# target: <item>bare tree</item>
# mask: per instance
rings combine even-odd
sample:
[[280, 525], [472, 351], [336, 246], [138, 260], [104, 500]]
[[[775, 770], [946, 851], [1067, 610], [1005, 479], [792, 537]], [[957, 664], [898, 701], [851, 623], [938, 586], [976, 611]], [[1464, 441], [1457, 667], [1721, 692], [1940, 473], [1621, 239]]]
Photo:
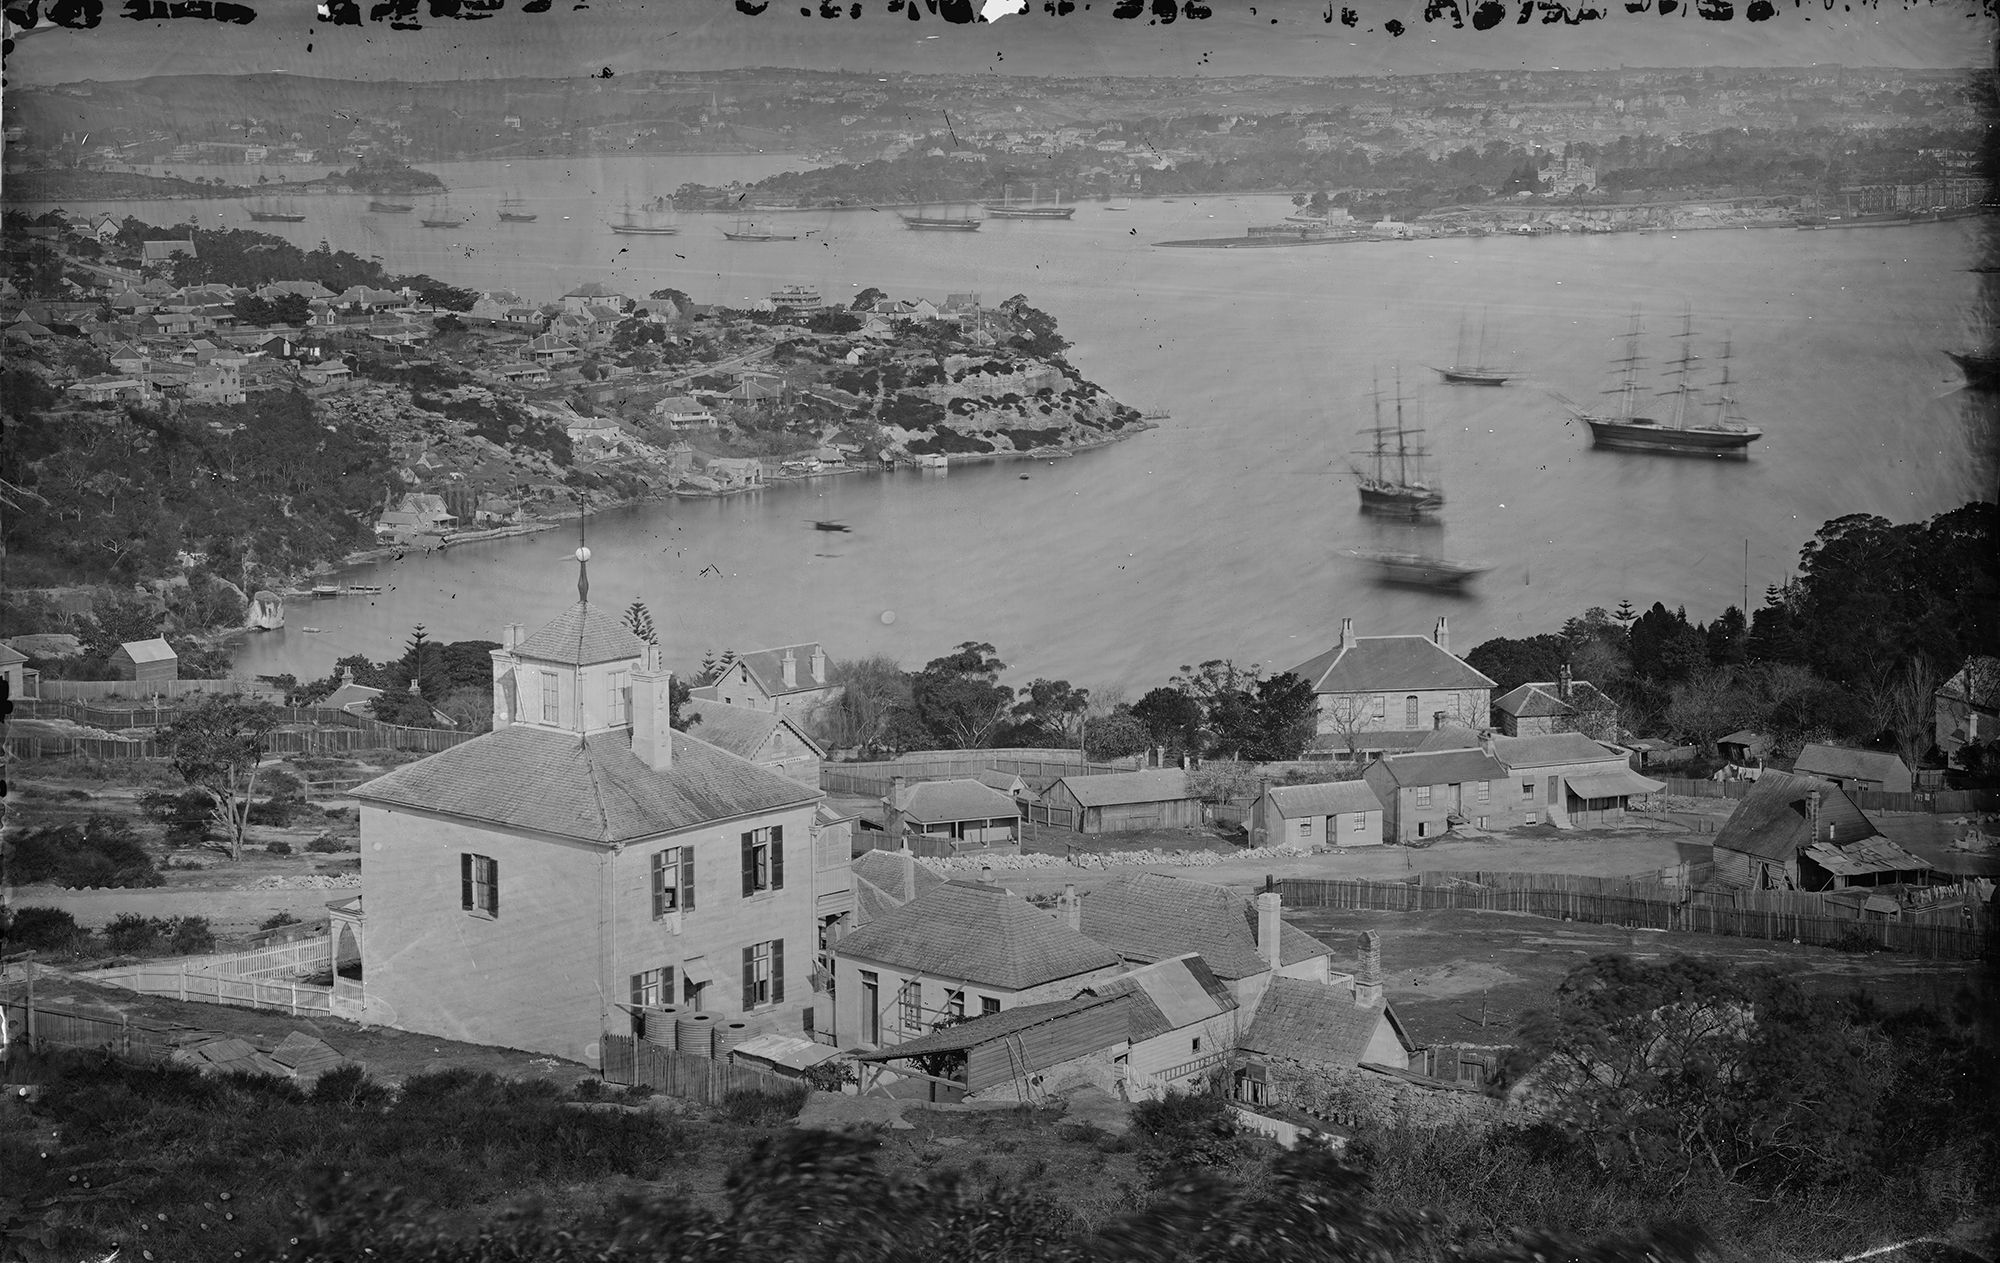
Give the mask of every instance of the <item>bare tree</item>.
[[1902, 670], [1872, 694], [1875, 710], [1883, 721], [1882, 727], [1894, 735], [1897, 749], [1905, 765], [1914, 772], [1922, 758], [1934, 743], [1936, 705], [1935, 698], [1941, 683], [1938, 673], [1927, 658], [1915, 657], [1906, 661]]

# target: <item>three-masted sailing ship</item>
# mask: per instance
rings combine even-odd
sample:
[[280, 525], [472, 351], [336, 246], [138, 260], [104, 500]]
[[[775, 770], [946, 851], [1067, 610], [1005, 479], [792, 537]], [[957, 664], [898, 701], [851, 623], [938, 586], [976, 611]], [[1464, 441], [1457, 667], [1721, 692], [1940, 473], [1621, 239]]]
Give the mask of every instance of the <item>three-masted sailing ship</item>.
[[420, 217], [420, 223], [427, 228], [451, 228], [461, 226], [466, 222], [465, 217], [454, 211], [448, 198], [440, 206]]
[[249, 216], [253, 222], [286, 222], [291, 223], [304, 222], [307, 216], [292, 210], [287, 203], [261, 200], [249, 209]]
[[1353, 453], [1366, 461], [1351, 464], [1358, 481], [1361, 506], [1364, 511], [1412, 517], [1441, 510], [1444, 502], [1443, 491], [1427, 473], [1425, 463], [1429, 454], [1419, 441], [1423, 431], [1406, 423], [1398, 373], [1395, 397], [1395, 424], [1383, 425], [1379, 380], [1372, 391], [1375, 424], [1359, 432], [1372, 440], [1370, 448]]
[[745, 220], [737, 220], [735, 228], [722, 230], [725, 238], [734, 241], [767, 242], [798, 240], [797, 234], [783, 234], [760, 228], [752, 222]]
[[503, 200], [497, 217], [503, 222], [534, 222], [538, 216], [524, 209], [525, 203], [519, 196], [509, 196]]
[[972, 217], [931, 216], [926, 214], [909, 215], [898, 212], [899, 217], [907, 228], [918, 231], [949, 231], [964, 232], [977, 231], [983, 221]]
[[1038, 195], [1038, 186], [1031, 185], [1031, 196], [1027, 203], [1021, 203], [1010, 198], [1010, 186], [1003, 186], [1003, 198], [998, 202], [984, 203], [984, 208], [988, 215], [995, 218], [1066, 220], [1075, 214], [1076, 206], [1064, 206], [1060, 204], [1061, 192], [1059, 188], [1053, 203], [1045, 205], [1040, 203]]
[[1514, 375], [1507, 370], [1489, 365], [1486, 360], [1487, 322], [1483, 312], [1476, 358], [1468, 361], [1466, 354], [1467, 342], [1467, 322], [1462, 315], [1456, 356], [1451, 366], [1437, 369], [1446, 383], [1458, 385], [1503, 386]]
[[368, 204], [368, 211], [376, 213], [390, 213], [394, 214], [409, 213], [415, 209], [414, 204], [397, 203], [375, 199], [371, 199]]
[[657, 219], [664, 199], [656, 199], [636, 214], [628, 200], [623, 210], [621, 220], [609, 225], [613, 232], [622, 235], [648, 235], [665, 236], [679, 234], [679, 226]]
[[1555, 396], [1591, 429], [1594, 447], [1662, 454], [1746, 458], [1749, 444], [1762, 437], [1762, 431], [1737, 415], [1727, 367], [1727, 347], [1713, 412], [1706, 415], [1688, 376], [1697, 357], [1692, 354], [1692, 313], [1685, 313], [1681, 334], [1682, 351], [1675, 363], [1676, 386], [1659, 394], [1674, 396], [1672, 409], [1665, 418], [1647, 415], [1640, 410], [1639, 370], [1646, 358], [1640, 354], [1641, 316], [1635, 309], [1625, 338], [1626, 353], [1612, 362], [1621, 366], [1620, 384], [1601, 393], [1619, 396], [1617, 407], [1608, 413], [1588, 410], [1559, 395]]

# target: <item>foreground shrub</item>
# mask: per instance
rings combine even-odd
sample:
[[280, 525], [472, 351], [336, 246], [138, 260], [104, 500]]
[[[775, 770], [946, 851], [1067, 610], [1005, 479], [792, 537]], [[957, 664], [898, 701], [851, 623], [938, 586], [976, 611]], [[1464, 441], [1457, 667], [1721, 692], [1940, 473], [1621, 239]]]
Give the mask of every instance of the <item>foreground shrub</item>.
[[158, 919], [145, 917], [132, 913], [123, 913], [111, 921], [103, 931], [105, 941], [112, 951], [122, 955], [139, 954], [152, 950], [159, 941], [164, 923]]
[[264, 930], [271, 930], [302, 923], [299, 919], [288, 911], [280, 910], [260, 924], [259, 929]]
[[350, 849], [345, 843], [329, 835], [322, 835], [315, 838], [305, 846], [305, 851], [313, 853], [344, 853]]
[[11, 910], [0, 929], [0, 941], [4, 941], [9, 952], [33, 950], [50, 953], [72, 954], [81, 950], [88, 940], [90, 931], [77, 925], [72, 915], [64, 910], [46, 907], [25, 907]]
[[811, 1095], [811, 1088], [801, 1082], [797, 1087], [774, 1091], [754, 1089], [737, 1089], [726, 1094], [722, 1103], [722, 1113], [729, 1121], [744, 1126], [760, 1127], [781, 1126], [795, 1119]]
[[122, 913], [102, 931], [106, 942], [114, 953], [122, 955], [143, 955], [151, 953], [166, 953], [184, 955], [212, 952], [216, 942], [206, 917], [195, 916], [176, 918], [147, 918], [131, 913]]
[[1140, 1168], [1156, 1186], [1191, 1171], [1229, 1166], [1242, 1157], [1246, 1148], [1227, 1103], [1218, 1093], [1169, 1090], [1163, 1098], [1136, 1103], [1132, 1110], [1133, 1131], [1139, 1139], [1138, 1158]]
[[288, 842], [281, 839], [268, 842], [265, 848], [267, 854], [278, 855], [288, 855], [292, 854], [293, 849]]
[[21, 885], [51, 884], [69, 888], [104, 887], [152, 887], [164, 881], [127, 821], [95, 814], [82, 824], [49, 825], [26, 829], [7, 842], [9, 881]]

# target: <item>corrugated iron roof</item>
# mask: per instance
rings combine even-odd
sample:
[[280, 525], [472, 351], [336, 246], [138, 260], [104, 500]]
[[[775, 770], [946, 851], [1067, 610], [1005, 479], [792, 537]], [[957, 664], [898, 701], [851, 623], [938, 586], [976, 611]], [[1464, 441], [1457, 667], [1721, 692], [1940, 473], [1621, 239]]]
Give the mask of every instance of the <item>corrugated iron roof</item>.
[[1178, 769], [1153, 770], [1063, 777], [1056, 783], [1066, 786], [1082, 807], [1095, 807], [1168, 801], [1193, 797], [1188, 788], [1185, 771]]
[[1882, 872], [1922, 871], [1932, 869], [1931, 864], [1882, 837], [1875, 837], [1844, 845], [1817, 840], [1806, 848], [1805, 855], [1833, 875], [1843, 877]]
[[164, 661], [177, 661], [177, 654], [164, 638], [153, 638], [146, 640], [122, 643], [119, 648], [133, 663], [146, 663]]

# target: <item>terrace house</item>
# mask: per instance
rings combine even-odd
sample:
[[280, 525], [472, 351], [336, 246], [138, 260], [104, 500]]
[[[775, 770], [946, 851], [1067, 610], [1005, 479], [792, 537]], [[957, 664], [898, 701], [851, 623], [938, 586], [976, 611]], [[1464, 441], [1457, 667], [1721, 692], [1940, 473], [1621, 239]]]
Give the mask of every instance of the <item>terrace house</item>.
[[1382, 754], [1414, 750], [1441, 712], [1450, 721], [1466, 725], [1484, 725], [1490, 713], [1493, 681], [1450, 653], [1448, 620], [1439, 617], [1432, 635], [1356, 636], [1351, 618], [1343, 618], [1339, 642], [1333, 648], [1291, 670], [1312, 684], [1319, 702], [1318, 733], [1308, 749], [1318, 756], [1367, 762]]
[[382, 1024], [472, 1042], [527, 1049], [589, 1063], [599, 1057], [601, 1034], [621, 1026], [624, 1011], [680, 1006], [749, 1022], [753, 1031], [812, 1029], [817, 1000], [807, 978], [817, 940], [815, 860], [819, 791], [669, 725], [671, 681], [658, 652], [588, 600], [587, 581], [579, 581], [579, 602], [532, 637], [511, 624], [493, 657], [494, 731], [358, 787], [367, 892], [362, 947], [367, 1017]]

